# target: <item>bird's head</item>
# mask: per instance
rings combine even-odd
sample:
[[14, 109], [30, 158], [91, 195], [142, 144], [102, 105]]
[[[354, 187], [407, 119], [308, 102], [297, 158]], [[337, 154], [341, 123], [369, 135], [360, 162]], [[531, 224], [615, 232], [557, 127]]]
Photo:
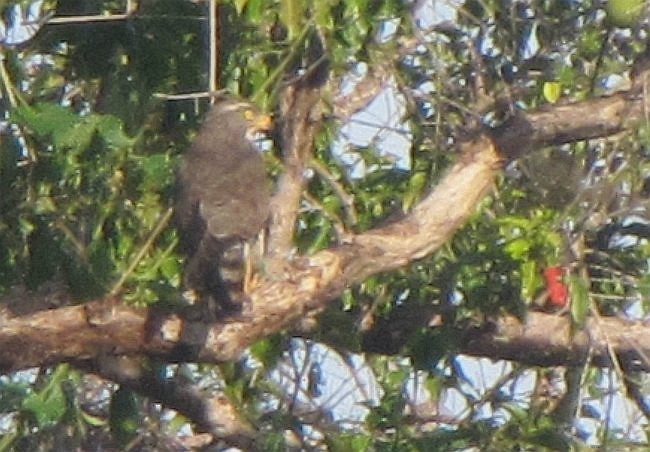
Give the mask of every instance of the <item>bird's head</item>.
[[223, 97], [218, 99], [214, 104], [207, 120], [217, 127], [223, 127], [227, 128], [229, 133], [245, 135], [250, 141], [254, 139], [256, 134], [271, 130], [273, 123], [271, 116], [262, 112], [254, 104], [230, 97]]

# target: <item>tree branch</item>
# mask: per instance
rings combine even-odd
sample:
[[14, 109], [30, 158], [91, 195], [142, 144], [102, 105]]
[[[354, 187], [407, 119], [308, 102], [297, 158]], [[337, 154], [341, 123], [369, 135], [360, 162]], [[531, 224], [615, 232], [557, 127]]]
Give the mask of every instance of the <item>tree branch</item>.
[[[525, 364], [540, 366], [555, 366], [559, 365], [580, 366], [589, 355], [593, 365], [608, 367], [612, 366], [611, 357], [608, 351], [608, 342], [620, 360], [627, 363], [626, 368], [637, 370], [650, 370], [650, 362], [647, 358], [650, 354], [650, 329], [644, 322], [630, 321], [614, 317], [589, 318], [583, 330], [571, 332], [571, 322], [567, 317], [537, 312], [528, 314], [525, 325], [513, 317], [505, 317], [486, 325], [465, 331], [461, 351], [466, 354], [512, 360]], [[602, 332], [607, 331], [606, 337]]]
[[[502, 166], [501, 148], [511, 156], [543, 145], [592, 138], [626, 130], [643, 117], [644, 108], [643, 99], [631, 91], [578, 103], [549, 107], [527, 114], [521, 113], [511, 122], [490, 134], [480, 132], [470, 141], [462, 142], [459, 159], [447, 172], [438, 186], [405, 216], [381, 227], [350, 237], [349, 241], [311, 256], [302, 257], [284, 263], [283, 271], [259, 282], [250, 294], [252, 301], [250, 308], [240, 317], [212, 325], [184, 320], [177, 314], [162, 312], [155, 308], [144, 310], [127, 307], [114, 299], [102, 300], [80, 306], [67, 307], [10, 319], [0, 325], [0, 371], [4, 372], [74, 359], [86, 359], [105, 354], [137, 354], [160, 355], [171, 361], [198, 361], [217, 362], [235, 359], [252, 343], [290, 325], [304, 316], [319, 311], [348, 287], [359, 283], [370, 275], [395, 269], [432, 252], [445, 243], [474, 212]], [[471, 340], [466, 344], [467, 352], [501, 358], [525, 360], [532, 355], [530, 347], [520, 356], [516, 344], [523, 341], [532, 347], [531, 334], [538, 332], [537, 341], [547, 341], [546, 355], [549, 362], [572, 358], [583, 352], [586, 345], [549, 338], [548, 331], [561, 331], [568, 321], [559, 317], [538, 331], [532, 314], [528, 325], [518, 332], [511, 333], [516, 340], [512, 345], [493, 339], [504, 334], [478, 334], [479, 340]], [[650, 342], [642, 325], [624, 326], [637, 334], [633, 337], [625, 334], [620, 319], [607, 319], [614, 324], [605, 327], [618, 354], [638, 356]], [[597, 351], [601, 348], [600, 338], [590, 344]]]
[[559, 105], [546, 105], [532, 112], [527, 113], [519, 112], [492, 132], [495, 142], [504, 154], [513, 159], [545, 146], [556, 145], [612, 135], [626, 130], [630, 130], [644, 118], [648, 106], [647, 101], [637, 87], [629, 91], [622, 91], [612, 95], [595, 98], [590, 100]]
[[281, 131], [281, 147], [283, 151], [284, 171], [279, 179], [276, 193], [272, 200], [268, 253], [271, 258], [284, 259], [293, 249], [293, 239], [295, 235], [295, 226], [303, 190], [306, 182], [305, 177], [305, 166], [311, 159], [314, 138], [322, 120], [322, 115], [320, 107], [320, 87], [309, 86], [309, 80], [301, 80], [296, 83], [287, 86], [282, 97], [283, 102], [280, 107], [282, 120]]
[[232, 445], [246, 449], [250, 449], [254, 444], [257, 434], [256, 430], [242, 417], [239, 411], [224, 393], [202, 390], [196, 386], [178, 379], [167, 378], [163, 379], [150, 371], [139, 357], [134, 358], [119, 356], [104, 356], [93, 362], [87, 361], [75, 363], [77, 367], [88, 372], [98, 373], [102, 377], [127, 387], [168, 407], [177, 411], [193, 421], [201, 430], [210, 434], [216, 440], [222, 440]]

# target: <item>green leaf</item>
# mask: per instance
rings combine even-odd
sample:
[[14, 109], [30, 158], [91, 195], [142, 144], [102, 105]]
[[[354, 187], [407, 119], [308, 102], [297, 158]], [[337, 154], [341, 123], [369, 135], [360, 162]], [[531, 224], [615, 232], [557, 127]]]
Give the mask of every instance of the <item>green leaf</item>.
[[555, 82], [544, 82], [543, 87], [543, 94], [545, 99], [550, 103], [556, 103], [559, 99], [561, 95], [561, 83], [553, 81]]
[[577, 274], [571, 274], [569, 278], [569, 291], [571, 298], [570, 307], [571, 305], [571, 316], [573, 324], [578, 328], [582, 328], [584, 325], [589, 312], [590, 306], [589, 294], [587, 282], [584, 278]]
[[84, 118], [77, 118], [77, 121], [69, 127], [65, 128], [58, 128], [53, 131], [52, 136], [53, 142], [55, 147], [61, 149], [67, 148], [79, 150], [87, 148], [90, 144], [92, 139], [96, 132], [96, 117], [94, 116]]
[[165, 257], [160, 264], [160, 272], [166, 279], [171, 280], [176, 279], [181, 272], [182, 267], [177, 257], [173, 255]]
[[45, 136], [50, 134], [58, 130], [69, 130], [79, 121], [79, 117], [69, 109], [56, 104], [47, 103], [43, 103], [32, 106], [21, 106], [13, 110], [12, 115], [12, 119], [19, 123], [26, 125], [38, 135]]
[[537, 289], [539, 281], [537, 262], [530, 260], [522, 263], [520, 267], [521, 275], [521, 294], [523, 299], [527, 301], [532, 300]]
[[[257, 24], [262, 22], [266, 9], [263, 0], [244, 0], [244, 2], [247, 6], [246, 7], [246, 17], [253, 23]], [[238, 1], [241, 2], [241, 0]], [[238, 12], [241, 13], [241, 11]]]
[[650, 274], [644, 274], [639, 278], [639, 282], [637, 286], [637, 288], [640, 294], [643, 298], [644, 299], [650, 299]]
[[233, 0], [233, 3], [238, 14], [241, 14], [248, 2], [248, 0]]
[[138, 165], [142, 168], [144, 175], [140, 188], [143, 192], [157, 191], [164, 187], [169, 181], [172, 174], [171, 168], [172, 166], [171, 160], [168, 154], [159, 154], [153, 154], [138, 160]]
[[330, 31], [334, 30], [334, 21], [332, 13], [332, 7], [338, 4], [338, 0], [320, 0], [322, 1], [313, 2], [312, 7], [314, 20], [317, 26], [323, 29]]
[[53, 424], [60, 420], [67, 410], [67, 400], [61, 384], [68, 374], [68, 365], [60, 365], [50, 377], [48, 384], [39, 392], [35, 392], [26, 397], [22, 403], [22, 410], [29, 412], [34, 418], [38, 426], [41, 427]]
[[94, 121], [97, 131], [102, 139], [106, 142], [109, 147], [116, 149], [128, 148], [133, 145], [134, 139], [127, 136], [124, 130], [123, 122], [117, 117], [110, 115], [95, 115]]
[[330, 214], [336, 215], [341, 209], [341, 201], [340, 197], [333, 195], [328, 195], [322, 198], [322, 204], [326, 211]]
[[[526, 230], [530, 227], [531, 221], [529, 218], [520, 216], [512, 215], [497, 219], [497, 220], [504, 230], [511, 229], [522, 229]], [[509, 232], [511, 231], [505, 231], [502, 233]]]
[[334, 435], [328, 436], [327, 441], [328, 449], [334, 452], [360, 452], [370, 450], [372, 450], [373, 436], [366, 434], [341, 434], [339, 435]]
[[606, 11], [609, 22], [615, 26], [623, 28], [628, 28], [637, 24], [643, 18], [643, 11], [646, 6], [645, 1], [647, 0], [608, 0], [606, 3]]
[[124, 445], [136, 435], [142, 420], [139, 411], [135, 395], [132, 391], [124, 387], [120, 387], [112, 396], [109, 409], [110, 409], [109, 422], [111, 433], [119, 444]]
[[18, 220], [19, 227], [21, 232], [24, 236], [28, 236], [29, 235], [34, 231], [36, 227], [34, 223], [28, 219], [21, 216]]
[[424, 190], [427, 184], [428, 178], [428, 174], [424, 172], [419, 171], [412, 175], [408, 182], [407, 188], [402, 201], [402, 208], [404, 212], [410, 211], [410, 209], [420, 197]]
[[444, 382], [442, 378], [435, 376], [431, 375], [427, 375], [424, 381], [424, 387], [428, 392], [430, 397], [434, 400], [438, 400], [441, 392], [444, 386]]
[[505, 251], [514, 259], [518, 260], [523, 259], [527, 256], [529, 251], [531, 247], [531, 241], [527, 238], [519, 238], [509, 242], [505, 247]]
[[346, 289], [341, 295], [341, 300], [342, 308], [343, 310], [348, 311], [358, 304], [356, 302], [356, 298], [353, 293], [351, 289]]
[[17, 107], [12, 114], [12, 119], [27, 126], [39, 136], [51, 136], [56, 147], [61, 148], [82, 149], [87, 148], [96, 132], [111, 148], [120, 148], [132, 146], [134, 140], [124, 133], [122, 121], [115, 116], [94, 114], [83, 116], [76, 114], [69, 109], [56, 104], [41, 103], [30, 107]]
[[92, 415], [82, 410], [80, 410], [81, 419], [88, 424], [94, 427], [102, 427], [106, 425], [107, 423], [106, 419], [103, 418], [98, 416]]
[[299, 35], [303, 25], [304, 11], [304, 4], [303, 0], [280, 0], [280, 6], [279, 19], [287, 28], [289, 40], [295, 39]]
[[178, 413], [173, 416], [173, 418], [167, 422], [166, 428], [170, 431], [175, 433], [185, 426], [190, 422], [186, 417]]
[[256, 342], [251, 346], [250, 351], [252, 356], [262, 362], [263, 365], [267, 368], [272, 367], [282, 355], [283, 351], [283, 345], [282, 336], [278, 334], [265, 338]]
[[541, 235], [543, 243], [548, 250], [549, 247], [553, 251], [555, 259], [560, 256], [556, 255], [561, 252], [563, 244], [563, 240], [561, 235], [554, 230], [550, 230], [546, 229]]

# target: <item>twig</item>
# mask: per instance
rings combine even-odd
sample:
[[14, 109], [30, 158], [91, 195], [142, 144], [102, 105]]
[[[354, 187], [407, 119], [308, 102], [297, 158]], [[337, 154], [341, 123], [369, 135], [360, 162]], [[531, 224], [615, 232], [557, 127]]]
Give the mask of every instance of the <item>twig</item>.
[[83, 23], [96, 22], [115, 21], [124, 20], [130, 18], [132, 14], [115, 14], [111, 15], [90, 15], [80, 16], [58, 17], [54, 17], [48, 20], [47, 24], [68, 24]]
[[0, 53], [0, 76], [5, 87], [7, 95], [11, 108], [16, 108], [18, 104], [13, 85], [10, 77], [7, 71], [5, 64], [6, 59], [5, 58], [4, 53]]
[[[637, 407], [644, 415], [648, 419], [650, 419], [650, 407], [645, 399], [645, 395], [640, 383], [637, 378], [632, 378], [628, 373], [623, 381], [628, 395], [635, 403]], [[626, 371], [627, 369], [627, 363], [623, 361], [623, 366]]]
[[219, 84], [218, 62], [219, 54], [219, 31], [220, 19], [218, 15], [217, 3], [216, 0], [210, 0], [209, 7], [210, 50], [209, 61], [209, 87], [210, 91], [217, 91]]
[[345, 226], [341, 220], [335, 215], [330, 212], [316, 199], [308, 193], [304, 193], [303, 196], [306, 201], [314, 208], [322, 212], [328, 218], [332, 221], [332, 224], [340, 242], [345, 238], [346, 234], [346, 230]]
[[179, 378], [169, 378], [161, 379], [150, 371], [144, 364], [141, 357], [117, 357], [108, 355], [99, 358], [95, 363], [84, 361], [75, 363], [77, 367], [87, 371], [95, 372], [105, 378], [125, 386], [168, 407], [176, 410], [194, 422], [215, 437], [248, 450], [252, 447], [257, 433], [254, 427], [246, 421], [240, 413], [238, 408], [222, 393], [208, 393], [195, 385], [181, 382]]
[[54, 25], [67, 24], [80, 24], [96, 22], [105, 22], [140, 19], [167, 19], [176, 21], [181, 20], [203, 21], [207, 20], [205, 16], [172, 15], [166, 14], [158, 15], [136, 14], [137, 8], [131, 8], [127, 5], [127, 13], [117, 14], [95, 15], [63, 16], [52, 17], [45, 21], [47, 25], [54, 24]]
[[67, 239], [73, 246], [78, 256], [83, 262], [87, 264], [87, 260], [86, 247], [84, 243], [79, 239], [62, 219], [56, 219], [53, 223], [55, 227], [61, 231]]
[[168, 208], [167, 210], [156, 226], [127, 269], [113, 286], [110, 291], [110, 295], [116, 295], [126, 280], [132, 273], [138, 264], [151, 247], [154, 241], [162, 231], [167, 224], [171, 217], [173, 212], [173, 208]]
[[214, 91], [208, 91], [188, 93], [175, 94], [155, 93], [154, 92], [153, 97], [162, 99], [167, 100], [188, 100], [219, 96], [225, 92], [225, 90], [216, 90]]
[[348, 225], [356, 225], [358, 222], [358, 217], [354, 205], [354, 197], [347, 192], [343, 186], [331, 173], [326, 166], [316, 159], [312, 158], [309, 163], [309, 166], [323, 179], [329, 184], [336, 194], [341, 199], [343, 206], [345, 214], [346, 213]]
[[308, 22], [303, 28], [301, 32], [291, 45], [287, 54], [285, 57], [269, 75], [265, 81], [255, 93], [251, 100], [256, 103], [262, 95], [269, 90], [269, 87], [275, 84], [285, 71], [291, 61], [293, 61], [300, 49], [300, 45], [304, 42], [311, 28], [311, 22]]
[[281, 99], [280, 108], [280, 113], [282, 117], [281, 144], [283, 151], [283, 161], [285, 169], [278, 181], [276, 193], [272, 200], [271, 207], [271, 215], [268, 248], [268, 255], [276, 260], [278, 265], [294, 247], [293, 242], [299, 205], [306, 181], [304, 173], [306, 163], [310, 161], [313, 154], [315, 133], [322, 124], [322, 112], [320, 106], [321, 94], [320, 90], [322, 85], [310, 86], [309, 80], [300, 80], [293, 84], [286, 86]]

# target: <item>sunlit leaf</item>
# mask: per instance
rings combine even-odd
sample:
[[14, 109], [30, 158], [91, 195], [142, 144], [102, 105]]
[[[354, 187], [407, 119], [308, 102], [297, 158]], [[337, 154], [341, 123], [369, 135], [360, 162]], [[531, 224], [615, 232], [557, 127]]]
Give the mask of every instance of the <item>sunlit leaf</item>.
[[248, 2], [248, 0], [233, 0], [233, 3], [238, 14], [241, 14]]
[[517, 259], [523, 259], [528, 253], [531, 247], [531, 243], [529, 239], [525, 238], [520, 238], [511, 241], [505, 246], [505, 250], [512, 258]]
[[66, 365], [62, 365], [57, 367], [56, 371], [51, 375], [48, 384], [41, 391], [32, 393], [25, 398], [22, 403], [22, 409], [30, 413], [35, 419], [37, 424], [41, 427], [52, 424], [60, 420], [67, 410], [67, 399], [61, 387], [62, 381], [67, 377], [68, 369]]
[[573, 324], [578, 328], [580, 328], [585, 324], [590, 308], [589, 290], [587, 282], [584, 278], [577, 274], [572, 273], [569, 277], [569, 291], [571, 299], [570, 303], [571, 307], [571, 316]]
[[406, 192], [402, 201], [402, 208], [404, 212], [408, 212], [415, 202], [419, 199], [427, 185], [428, 178], [428, 174], [424, 172], [415, 172], [409, 180]]
[[543, 87], [543, 94], [545, 99], [550, 103], [554, 103], [558, 101], [561, 95], [561, 84], [558, 82], [544, 82]]
[[295, 39], [300, 33], [303, 23], [305, 5], [303, 0], [280, 0], [280, 10], [279, 17], [282, 22], [287, 28], [289, 39]]
[[522, 298], [528, 301], [533, 299], [538, 286], [539, 280], [537, 263], [531, 260], [530, 261], [526, 261], [521, 264], [521, 290]]

